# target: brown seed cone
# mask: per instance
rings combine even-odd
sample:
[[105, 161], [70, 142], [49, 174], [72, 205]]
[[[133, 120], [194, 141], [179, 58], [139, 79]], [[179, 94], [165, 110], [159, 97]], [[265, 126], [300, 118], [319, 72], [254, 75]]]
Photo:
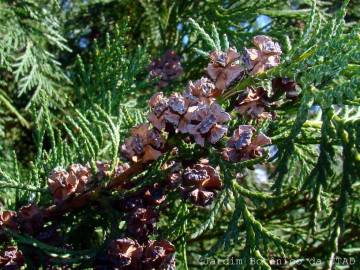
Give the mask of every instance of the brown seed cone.
[[233, 162], [237, 162], [250, 159], [257, 158], [262, 156], [264, 152], [263, 148], [260, 146], [271, 144], [271, 139], [265, 135], [261, 133], [255, 136], [255, 128], [249, 125], [241, 125], [234, 131], [233, 135], [227, 144], [227, 148], [224, 149], [222, 154], [224, 159]]
[[49, 189], [53, 196], [55, 203], [61, 203], [75, 193], [79, 193], [84, 192], [86, 184], [90, 181], [91, 177], [91, 171], [89, 167], [78, 164], [73, 164], [69, 166], [67, 171], [61, 169], [57, 169], [53, 170], [48, 179], [48, 185]]
[[177, 93], [172, 94], [169, 98], [164, 97], [162, 91], [153, 95], [149, 102], [149, 105], [152, 110], [148, 117], [149, 122], [153, 125], [156, 129], [161, 130], [165, 129], [170, 130], [176, 130], [179, 124], [180, 119], [186, 112], [191, 102], [188, 98], [184, 96]]
[[184, 197], [189, 200], [196, 205], [205, 206], [210, 204], [214, 198], [216, 194], [216, 190], [220, 190], [223, 184], [221, 183], [219, 172], [210, 165], [200, 164], [196, 164], [191, 167], [185, 169], [182, 175], [182, 181], [181, 190]]
[[209, 76], [214, 82], [217, 89], [222, 93], [236, 80], [243, 75], [243, 68], [236, 62], [239, 60], [240, 56], [234, 48], [230, 48], [227, 52], [222, 52], [214, 51], [210, 53], [211, 63], [208, 64], [207, 71]]
[[219, 104], [215, 102], [208, 104], [202, 103], [189, 107], [187, 112], [182, 119], [179, 125], [179, 130], [183, 133], [187, 133], [191, 134], [194, 138], [196, 143], [203, 147], [204, 147], [206, 139], [212, 144], [216, 143], [226, 134], [227, 130], [227, 126], [224, 125], [224, 123], [228, 122], [231, 118], [229, 114], [223, 110]]
[[169, 241], [163, 240], [159, 240], [155, 241], [151, 240], [144, 248], [142, 260], [143, 265], [144, 269], [168, 270], [175, 270], [175, 248]]
[[0, 253], [0, 269], [9, 270], [13, 270], [20, 269], [24, 264], [24, 258], [22, 252], [19, 250], [14, 246], [8, 246], [4, 251]]
[[142, 193], [142, 197], [143, 197], [147, 205], [152, 206], [156, 206], [162, 204], [166, 199], [166, 195], [164, 192], [164, 187], [162, 186], [158, 183], [154, 183], [154, 184], [146, 188], [145, 189]]
[[222, 91], [216, 88], [216, 87], [212, 81], [205, 77], [202, 77], [202, 78], [194, 82], [190, 81], [187, 90], [186, 94], [202, 99], [207, 99], [219, 96], [220, 95]]
[[2, 228], [7, 228], [12, 230], [16, 230], [18, 229], [18, 225], [16, 221], [17, 215], [17, 213], [13, 211], [7, 210], [3, 210], [5, 211], [1, 211], [0, 216], [0, 232]]
[[137, 241], [129, 238], [121, 238], [112, 241], [109, 246], [105, 258], [102, 259], [103, 263], [103, 268], [99, 265], [96, 269], [111, 269], [134, 270], [141, 270], [141, 264], [142, 248]]
[[262, 119], [271, 119], [275, 116], [272, 113], [268, 112], [272, 104], [265, 89], [261, 87], [255, 89], [251, 87], [247, 87], [244, 91], [240, 93], [237, 99], [235, 109], [240, 112], [240, 114], [245, 116], [249, 118], [261, 120]]
[[125, 139], [125, 143], [121, 147], [121, 152], [124, 157], [131, 161], [136, 162], [140, 162], [144, 163], [158, 159], [162, 155], [162, 151], [164, 146], [164, 140], [159, 132], [155, 129], [150, 129], [148, 124], [142, 124], [131, 129], [131, 137]]
[[144, 241], [148, 240], [149, 235], [153, 233], [155, 231], [156, 227], [156, 223], [158, 220], [159, 216], [151, 207], [148, 207], [144, 208], [139, 208], [135, 209], [130, 213], [129, 214], [127, 225], [127, 231], [135, 238], [140, 242], [144, 242]]
[[268, 36], [261, 35], [253, 37], [253, 43], [256, 48], [245, 49], [243, 56], [243, 61], [250, 72], [253, 75], [262, 73], [271, 68], [280, 65], [280, 56], [282, 53], [280, 46], [277, 42], [275, 42]]
[[227, 127], [223, 124], [230, 120], [230, 115], [224, 111], [218, 103], [213, 98], [197, 97], [188, 92], [183, 95], [175, 94], [171, 95], [168, 99], [164, 97], [162, 93], [156, 93], [150, 100], [149, 104], [152, 110], [148, 118], [148, 119], [153, 126], [159, 130], [164, 129], [167, 125], [171, 125], [173, 130], [186, 134], [191, 134], [197, 144], [204, 146], [206, 140], [213, 144], [217, 143], [225, 134], [227, 131]]

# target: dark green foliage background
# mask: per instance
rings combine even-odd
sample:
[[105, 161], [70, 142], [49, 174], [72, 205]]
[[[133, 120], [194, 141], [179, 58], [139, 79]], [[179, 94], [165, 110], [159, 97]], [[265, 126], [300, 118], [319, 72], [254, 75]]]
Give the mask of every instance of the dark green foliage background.
[[[225, 96], [231, 96], [249, 86], [269, 86], [273, 77], [288, 77], [296, 80], [301, 88], [301, 97], [295, 104], [284, 103], [276, 109], [277, 119], [272, 122], [252, 123], [271, 137], [278, 148], [277, 154], [264, 163], [271, 177], [268, 183], [258, 185], [254, 179], [253, 167], [265, 160], [256, 160], [233, 165], [223, 162], [213, 148], [205, 149], [212, 164], [220, 166], [225, 187], [210, 209], [198, 209], [181, 201], [177, 194], [169, 194], [170, 205], [161, 218], [158, 235], [169, 239], [177, 246], [177, 269], [281, 269], [268, 263], [271, 258], [305, 259], [298, 265], [287, 269], [360, 269], [360, 263], [360, 62], [359, 1], [271, 0], [203, 0], [199, 1], [115, 0], [0, 0], [0, 202], [7, 209], [15, 210], [32, 200], [45, 207], [52, 202], [46, 187], [47, 176], [53, 168], [77, 162], [94, 164], [95, 160], [110, 160], [114, 166], [118, 159], [118, 149], [131, 127], [145, 121], [148, 98], [157, 91], [156, 80], [149, 79], [147, 67], [151, 60], [162, 55], [169, 48], [181, 55], [184, 74], [166, 88], [164, 92], [182, 91], [190, 80], [196, 80], [203, 75], [208, 62], [207, 53], [227, 43], [239, 50], [250, 45], [253, 35], [266, 34], [279, 40], [284, 52], [281, 65], [260, 76], [249, 78], [232, 87]], [[54, 262], [72, 264], [80, 269], [90, 268], [93, 255], [113, 236], [120, 235], [123, 230], [123, 214], [110, 209], [94, 208], [62, 218], [61, 225], [65, 240], [74, 247], [72, 251], [39, 243], [27, 236], [18, 236], [13, 239], [25, 250], [37, 245], [38, 254], [54, 254]], [[242, 258], [246, 264], [234, 266], [222, 265], [202, 266], [199, 258], [227, 258], [231, 256]], [[169, 157], [165, 157], [145, 170], [143, 177], [148, 184], [164, 177], [158, 168]], [[183, 142], [179, 147], [184, 156], [197, 156], [199, 149]], [[331, 257], [336, 256], [347, 259], [356, 258], [355, 265], [333, 264]], [[244, 170], [250, 174], [241, 185], [234, 180], [236, 173]], [[125, 194], [104, 194], [104, 205], [112, 198]], [[306, 258], [319, 258], [323, 264], [314, 266]], [[271, 19], [267, 25], [261, 24], [260, 15]], [[243, 118], [231, 122], [232, 127], [244, 122]], [[249, 265], [249, 258], [256, 258], [259, 264]], [[229, 105], [224, 97], [222, 105]], [[27, 259], [29, 270], [32, 261]]]

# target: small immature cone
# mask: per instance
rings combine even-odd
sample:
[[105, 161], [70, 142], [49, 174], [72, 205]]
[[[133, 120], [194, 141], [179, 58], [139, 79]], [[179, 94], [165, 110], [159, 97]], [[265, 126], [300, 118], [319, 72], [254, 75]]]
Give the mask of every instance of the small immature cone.
[[110, 172], [111, 166], [110, 162], [106, 161], [96, 161], [96, 165], [97, 171], [96, 178], [99, 180], [101, 180], [105, 178], [110, 176], [111, 174], [111, 170]]
[[176, 53], [175, 51], [169, 50], [159, 59], [156, 59], [152, 61], [149, 67], [150, 75], [151, 77], [155, 77], [161, 79], [158, 83], [158, 88], [163, 88], [167, 86], [171, 81], [176, 79], [177, 78], [183, 73], [183, 69], [181, 65], [180, 58]]
[[117, 204], [120, 210], [126, 212], [131, 212], [129, 211], [135, 212], [136, 209], [145, 207], [145, 204], [144, 199], [139, 196], [133, 196], [133, 197], [121, 199]]
[[124, 157], [131, 161], [136, 162], [142, 162], [144, 163], [158, 159], [162, 155], [162, 151], [164, 146], [164, 140], [159, 132], [155, 129], [150, 129], [148, 124], [142, 124], [131, 129], [131, 137], [125, 139], [125, 143], [121, 147], [121, 152]]
[[282, 52], [280, 45], [276, 42], [273, 41], [270, 37], [262, 35], [253, 37], [253, 43], [256, 48], [245, 49], [243, 56], [243, 61], [250, 72], [251, 75], [259, 74], [264, 72], [270, 68], [278, 66], [280, 63], [280, 56]]
[[138, 244], [136, 240], [133, 240], [129, 238], [123, 238], [117, 239], [112, 241], [109, 246], [107, 253], [107, 259], [110, 269], [123, 269], [132, 270], [141, 269], [140, 267], [142, 252], [142, 247]]
[[261, 87], [255, 89], [251, 87], [247, 87], [244, 91], [240, 93], [236, 101], [235, 109], [240, 112], [240, 114], [245, 116], [249, 118], [261, 120], [262, 119], [272, 119], [274, 115], [269, 112], [268, 111], [271, 105], [272, 105], [265, 89]]
[[209, 63], [207, 68], [207, 72], [210, 77], [215, 83], [216, 88], [222, 93], [235, 81], [240, 78], [243, 74], [243, 68], [236, 62], [239, 60], [240, 56], [234, 48], [230, 48], [227, 52], [215, 51], [211, 52], [210, 55], [211, 63]]
[[233, 135], [227, 144], [227, 148], [225, 148], [222, 154], [224, 159], [233, 162], [237, 162], [250, 159], [257, 158], [263, 156], [264, 152], [262, 146], [265, 145], [271, 144], [271, 139], [265, 135], [261, 133], [255, 136], [255, 128], [249, 125], [241, 125], [235, 130]]
[[157, 240], [155, 241], [151, 240], [144, 248], [142, 260], [143, 265], [143, 269], [170, 270], [176, 270], [175, 261], [175, 248], [169, 241], [163, 240]]
[[193, 204], [201, 206], [205, 206], [210, 204], [214, 198], [216, 194], [216, 190], [220, 190], [223, 184], [221, 183], [219, 172], [210, 165], [200, 164], [196, 164], [191, 167], [187, 168], [183, 173], [182, 178], [182, 184], [181, 188], [183, 196], [189, 199]]
[[157, 183], [148, 186], [138, 192], [137, 192], [130, 197], [123, 198], [117, 201], [116, 205], [123, 211], [127, 212], [132, 211], [132, 213], [137, 212], [134, 210], [141, 208], [145, 208], [149, 206], [157, 206], [161, 204], [165, 201], [166, 197], [166, 193], [164, 191], [164, 187]]
[[16, 246], [8, 246], [4, 251], [0, 253], [0, 269], [7, 270], [16, 270], [21, 268], [24, 264], [24, 258], [22, 252], [15, 247]]

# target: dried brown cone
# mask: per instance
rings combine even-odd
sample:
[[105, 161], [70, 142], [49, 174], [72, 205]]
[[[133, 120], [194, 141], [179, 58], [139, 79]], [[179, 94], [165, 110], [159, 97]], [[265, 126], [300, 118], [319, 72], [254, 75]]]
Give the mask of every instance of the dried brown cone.
[[190, 200], [194, 204], [200, 206], [205, 206], [210, 205], [216, 195], [216, 191], [221, 189], [223, 185], [218, 171], [210, 165], [200, 164], [196, 164], [191, 167], [185, 169], [182, 175], [182, 184], [181, 189], [182, 193], [185, 198]]
[[154, 94], [149, 101], [149, 105], [151, 109], [151, 113], [149, 114], [148, 119], [150, 122], [156, 129], [161, 130], [165, 129], [170, 132], [175, 131], [178, 126], [180, 119], [186, 112], [190, 104], [190, 100], [182, 95], [177, 93], [173, 93], [169, 98], [165, 97], [162, 92]]
[[17, 221], [19, 222], [20, 228], [21, 231], [31, 235], [36, 235], [42, 230], [44, 223], [44, 218], [43, 211], [34, 204], [31, 204], [23, 206], [19, 209], [17, 216], [18, 216]]
[[279, 43], [273, 41], [270, 37], [262, 35], [254, 37], [252, 41], [256, 48], [245, 49], [243, 56], [243, 61], [250, 72], [253, 75], [262, 73], [271, 68], [280, 65], [280, 56], [282, 53], [281, 47], [280, 47]]
[[241, 92], [236, 101], [235, 109], [240, 112], [240, 114], [252, 119], [256, 119], [260, 120], [265, 119], [273, 119], [275, 114], [268, 112], [272, 104], [265, 89], [261, 87], [256, 88], [248, 87], [242, 92]]
[[18, 227], [18, 225], [16, 221], [17, 215], [17, 213], [13, 211], [7, 210], [5, 210], [0, 213], [0, 232], [2, 228], [7, 228], [12, 230], [16, 230]]
[[[122, 238], [120, 239], [116, 239], [111, 242], [107, 251], [106, 258], [103, 259], [104, 267], [96, 267], [96, 269], [117, 269], [132, 270], [141, 269], [142, 248], [137, 241], [129, 238]], [[110, 268], [106, 268], [105, 265], [109, 267]]]
[[176, 270], [175, 261], [175, 248], [169, 241], [163, 240], [159, 240], [155, 241], [151, 240], [144, 248], [142, 260], [143, 265], [143, 269], [170, 270]]
[[233, 162], [237, 162], [261, 157], [264, 153], [262, 146], [266, 145], [271, 144], [271, 139], [265, 135], [260, 132], [257, 136], [255, 133], [255, 128], [249, 125], [241, 125], [234, 131], [233, 135], [227, 144], [227, 148], [225, 148], [222, 154], [224, 159]]
[[172, 50], [168, 50], [160, 59], [154, 59], [149, 66], [150, 76], [155, 78], [159, 78], [158, 87], [161, 88], [168, 86], [169, 82], [176, 79], [177, 78], [183, 73], [183, 69], [181, 65], [180, 58], [176, 53], [176, 52]]
[[162, 168], [163, 171], [164, 169], [164, 173], [167, 173], [166, 182], [168, 188], [172, 189], [178, 187], [182, 180], [181, 169], [182, 169], [182, 165], [180, 162], [176, 161], [173, 160], [173, 161], [166, 162]]
[[211, 104], [202, 103], [189, 107], [187, 112], [181, 120], [179, 124], [179, 128], [180, 132], [185, 133], [191, 134], [194, 138], [195, 142], [204, 148], [205, 142], [206, 139], [212, 144], [217, 143], [227, 132], [227, 126], [223, 125], [231, 119], [230, 115], [222, 109], [220, 105], [216, 102], [212, 102]]
[[159, 132], [155, 129], [150, 129], [148, 124], [142, 124], [138, 126], [131, 129], [131, 137], [125, 139], [125, 143], [121, 147], [121, 152], [124, 157], [129, 160], [135, 162], [142, 162], [144, 163], [158, 159], [162, 155], [162, 151], [164, 146], [164, 140]]
[[227, 127], [223, 124], [230, 120], [230, 115], [224, 111], [218, 103], [212, 98], [201, 97], [201, 98], [194, 96], [189, 92], [183, 95], [177, 94], [172, 94], [169, 98], [165, 98], [162, 93], [156, 93], [150, 100], [149, 104], [152, 109], [148, 119], [153, 126], [159, 130], [165, 129], [169, 124], [175, 132], [180, 132], [184, 134], [189, 134], [193, 136], [197, 144], [204, 146], [206, 140], [213, 144], [219, 141], [224, 136], [227, 131]]
[[147, 207], [145, 208], [137, 208], [132, 211], [129, 215], [127, 223], [127, 230], [132, 236], [138, 240], [138, 241], [143, 242], [147, 240], [150, 234], [151, 234], [155, 231], [157, 222], [159, 217], [158, 213], [154, 211], [151, 207]]
[[13, 270], [20, 269], [24, 264], [24, 258], [22, 252], [15, 247], [16, 246], [8, 246], [4, 251], [0, 253], [0, 269], [7, 270]]
[[162, 204], [166, 199], [166, 195], [164, 191], [164, 187], [162, 186], [158, 183], [154, 183], [154, 184], [146, 188], [145, 189], [142, 193], [142, 196], [147, 205], [152, 206], [156, 206]]
[[85, 191], [86, 184], [91, 180], [91, 171], [89, 167], [78, 164], [73, 164], [69, 166], [67, 171], [61, 169], [57, 169], [53, 170], [48, 179], [48, 185], [49, 189], [53, 196], [55, 203], [60, 203], [76, 193], [80, 193]]
[[285, 92], [287, 100], [288, 99], [295, 100], [298, 98], [299, 94], [299, 87], [295, 81], [287, 78], [276, 78], [272, 80], [272, 88], [274, 93], [276, 94], [280, 92], [280, 94], [284, 92]]
[[243, 69], [238, 62], [240, 56], [235, 48], [230, 48], [227, 52], [217, 51], [211, 52], [209, 56], [211, 60], [211, 63], [209, 63], [207, 68], [207, 72], [209, 76], [214, 82], [217, 89], [222, 93], [235, 81], [242, 77], [243, 73]]
[[205, 77], [202, 77], [202, 78], [194, 82], [190, 81], [187, 90], [187, 94], [189, 94], [195, 97], [202, 99], [207, 99], [216, 97], [220, 95], [222, 91], [216, 88], [216, 87], [212, 81]]
[[7, 210], [1, 210], [0, 208], [0, 243], [3, 242], [10, 240], [9, 236], [6, 234], [5, 229], [8, 229], [16, 231], [18, 230], [19, 226], [17, 222], [17, 213], [13, 211]]

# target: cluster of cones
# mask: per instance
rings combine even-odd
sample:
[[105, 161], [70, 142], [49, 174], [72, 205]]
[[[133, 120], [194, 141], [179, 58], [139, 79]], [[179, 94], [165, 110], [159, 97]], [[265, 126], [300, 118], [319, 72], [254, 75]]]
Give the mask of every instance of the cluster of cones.
[[117, 165], [113, 174], [110, 170], [110, 162], [98, 161], [96, 163], [97, 171], [95, 175], [93, 175], [91, 168], [87, 163], [87, 165], [75, 164], [71, 164], [66, 170], [62, 168], [57, 168], [53, 170], [48, 178], [48, 187], [51, 193], [56, 204], [60, 204], [69, 198], [73, 196], [81, 194], [85, 192], [91, 188], [96, 182], [110, 176], [115, 177], [125, 172], [129, 168], [129, 164], [127, 163]]
[[[228, 134], [228, 122], [232, 119], [230, 114], [223, 109], [217, 100], [228, 88], [248, 75], [256, 75], [280, 64], [281, 47], [270, 38], [265, 36], [256, 36], [253, 40], [254, 48], [246, 48], [241, 55], [232, 47], [225, 52], [217, 51], [209, 53], [210, 62], [207, 68], [207, 75], [196, 81], [190, 81], [186, 90], [182, 93], [174, 93], [167, 97], [161, 92], [154, 94], [149, 101], [150, 111], [147, 122], [131, 129], [131, 136], [126, 139], [120, 149], [122, 156], [130, 162], [119, 165], [111, 172], [109, 162], [96, 162], [96, 173], [88, 165], [72, 164], [66, 170], [61, 168], [54, 169], [48, 177], [48, 186], [53, 198], [55, 205], [59, 205], [94, 188], [104, 177], [116, 177], [124, 173], [134, 164], [146, 164], [159, 158], [167, 149], [167, 138], [176, 134], [182, 134], [203, 148], [207, 143], [215, 145]], [[171, 190], [178, 189], [184, 199], [197, 206], [205, 207], [212, 203], [217, 193], [223, 186], [218, 168], [210, 165], [208, 161], [204, 160], [183, 166], [181, 162], [174, 160], [165, 164], [163, 170], [168, 174], [166, 181], [156, 183], [146, 187], [126, 199], [117, 201], [117, 208], [126, 213], [126, 237], [112, 240], [104, 253], [98, 255], [95, 262], [95, 269], [175, 269], [175, 247], [166, 240], [150, 240], [150, 236], [155, 233], [161, 207], [166, 201], [166, 194]], [[275, 118], [271, 108], [274, 97], [285, 93], [287, 99], [296, 100], [298, 93], [295, 81], [283, 78], [272, 79], [273, 96], [264, 88], [248, 87], [237, 96], [235, 110], [245, 117], [258, 120]], [[228, 140], [221, 152], [224, 159], [231, 162], [237, 162], [261, 157], [265, 154], [263, 146], [271, 143], [270, 137], [258, 132], [252, 125], [239, 125]], [[44, 227], [45, 213], [34, 204], [21, 207], [18, 212], [2, 211], [0, 217], [0, 238], [5, 236], [1, 232], [4, 228], [28, 234], [39, 238]], [[151, 76], [160, 77], [159, 88], [167, 86], [170, 81], [178, 77], [182, 72], [180, 58], [172, 51], [168, 51], [161, 59], [153, 61], [150, 66]], [[19, 269], [24, 263], [22, 253], [16, 247], [10, 246], [0, 256], [0, 268], [9, 269]]]
[[[234, 48], [229, 48], [226, 52], [214, 51], [209, 54], [210, 62], [207, 68], [207, 76], [194, 82], [190, 81], [186, 90], [182, 93], [174, 93], [167, 97], [161, 92], [154, 94], [149, 101], [150, 112], [148, 116], [148, 122], [132, 129], [130, 136], [121, 147], [121, 152], [126, 159], [133, 162], [148, 162], [158, 159], [165, 150], [165, 137], [177, 133], [183, 134], [193, 139], [196, 144], [204, 147], [206, 142], [213, 144], [218, 143], [228, 132], [227, 123], [231, 120], [231, 116], [221, 107], [216, 98], [220, 96], [234, 83], [242, 80], [246, 74], [255, 75], [266, 71], [279, 65], [282, 52], [279, 44], [266, 36], [255, 36], [253, 40], [254, 48], [245, 48], [242, 54], [238, 53]], [[236, 100], [235, 108], [242, 116], [258, 120], [275, 118], [275, 114], [271, 112], [272, 98], [268, 91], [261, 87], [256, 88], [248, 87], [238, 95]], [[273, 91], [278, 94], [285, 92], [287, 97], [293, 99], [297, 98], [297, 84], [293, 81], [279, 78], [273, 80]], [[235, 162], [259, 156], [263, 151], [256, 151], [257, 155], [246, 153], [250, 149], [236, 148], [237, 152], [245, 152], [234, 155], [234, 150], [229, 157], [229, 149], [224, 151], [224, 159]], [[261, 134], [263, 140], [255, 139], [251, 145], [252, 148], [270, 143], [270, 139]], [[238, 135], [236, 130], [233, 136], [228, 143], [228, 148], [232, 148], [232, 141], [237, 140]]]
[[137, 241], [130, 238], [119, 238], [111, 241], [105, 253], [98, 256], [96, 261], [96, 265], [94, 269], [99, 270], [111, 269], [134, 270], [149, 270], [153, 269], [160, 270], [175, 270], [175, 247], [169, 242], [165, 240], [150, 240], [141, 246]]

